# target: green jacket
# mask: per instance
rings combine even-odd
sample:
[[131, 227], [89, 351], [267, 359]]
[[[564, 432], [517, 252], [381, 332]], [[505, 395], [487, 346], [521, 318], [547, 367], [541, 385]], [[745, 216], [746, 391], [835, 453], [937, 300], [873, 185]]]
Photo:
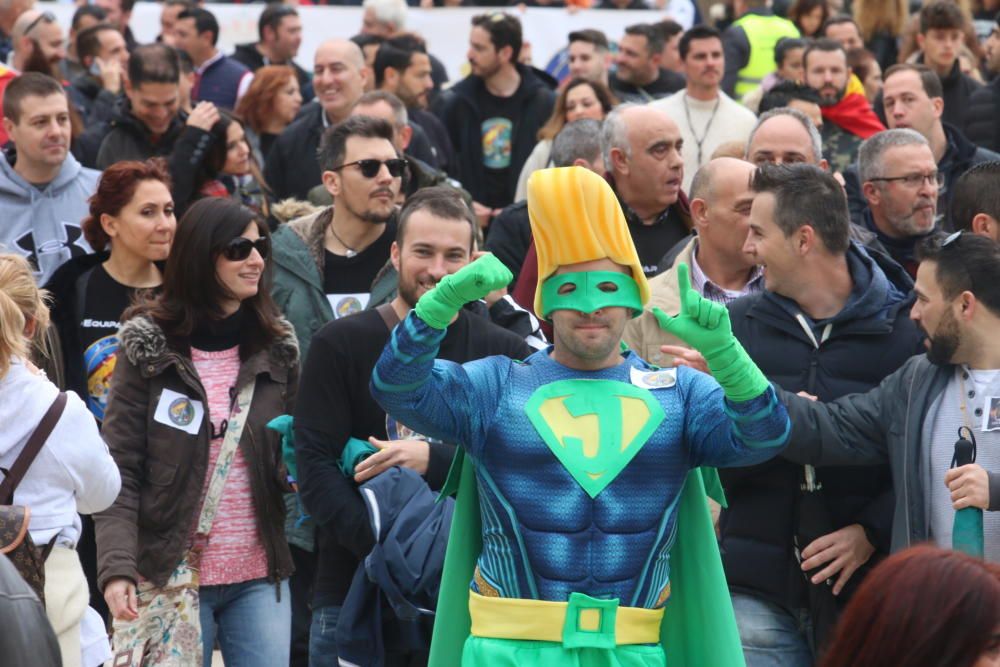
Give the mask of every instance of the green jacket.
[[333, 311], [325, 294], [323, 284], [323, 241], [326, 227], [332, 219], [332, 206], [318, 212], [293, 221], [279, 227], [272, 237], [274, 275], [273, 280], [272, 295], [278, 307], [293, 326], [298, 339], [301, 359], [307, 359], [311, 338], [323, 325], [333, 319]]
[[[706, 499], [706, 492], [725, 506], [725, 502], [715, 469], [697, 469], [690, 472], [683, 488], [677, 519], [678, 534], [671, 552], [671, 592], [661, 629], [661, 641], [671, 667], [700, 666], [741, 667], [745, 664], [730, 596], [723, 571], [715, 534]], [[470, 633], [471, 621], [468, 610], [469, 587], [476, 561], [482, 549], [478, 494], [473, 462], [459, 449], [441, 497], [457, 490], [457, 497], [438, 601], [429, 667], [455, 667], [460, 664], [463, 644]]]

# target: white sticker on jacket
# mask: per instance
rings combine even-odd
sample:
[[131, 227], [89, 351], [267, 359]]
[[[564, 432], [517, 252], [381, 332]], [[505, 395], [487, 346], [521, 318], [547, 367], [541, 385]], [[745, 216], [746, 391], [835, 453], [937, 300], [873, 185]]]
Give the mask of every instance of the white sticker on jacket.
[[652, 370], [642, 370], [635, 367], [630, 368], [630, 375], [631, 383], [636, 386], [651, 390], [673, 387], [676, 382], [676, 368]]
[[168, 389], [163, 389], [153, 418], [157, 422], [180, 430], [195, 436], [199, 431], [204, 417], [204, 407], [202, 402]]

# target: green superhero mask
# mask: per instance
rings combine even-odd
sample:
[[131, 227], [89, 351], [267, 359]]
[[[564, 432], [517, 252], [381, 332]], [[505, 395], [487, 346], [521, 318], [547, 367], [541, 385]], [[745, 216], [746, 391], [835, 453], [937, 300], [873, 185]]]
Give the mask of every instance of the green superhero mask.
[[[542, 284], [543, 317], [548, 319], [552, 311], [559, 309], [566, 309], [589, 313], [608, 307], [625, 307], [633, 310], [633, 317], [641, 314], [643, 307], [638, 286], [631, 275], [610, 271], [587, 271], [554, 275], [546, 279]], [[560, 293], [564, 285], [573, 285], [572, 289], [567, 288]]]

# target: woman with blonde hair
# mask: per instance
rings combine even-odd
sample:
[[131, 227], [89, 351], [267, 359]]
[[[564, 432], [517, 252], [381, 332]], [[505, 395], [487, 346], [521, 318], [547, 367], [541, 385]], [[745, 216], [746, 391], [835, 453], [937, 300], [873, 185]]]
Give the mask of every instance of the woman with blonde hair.
[[49, 312], [27, 262], [18, 255], [0, 255], [0, 425], [0, 468], [11, 472], [46, 415], [55, 420], [39, 451], [32, 457], [29, 451], [20, 465], [32, 460], [10, 495], [0, 499], [0, 504], [30, 507], [28, 534], [40, 552], [49, 551], [44, 563], [46, 612], [56, 634], [64, 667], [82, 665], [81, 645], [81, 622], [87, 609], [88, 587], [75, 546], [81, 531], [80, 513], [89, 514], [103, 510], [113, 503], [120, 489], [119, 470], [98, 432], [96, 423], [83, 401], [74, 393], [63, 394], [27, 361], [31, 338], [41, 338], [49, 322]]
[[534, 171], [549, 166], [553, 139], [566, 124], [582, 119], [591, 119], [602, 121], [618, 101], [605, 85], [579, 77], [575, 77], [567, 82], [557, 96], [551, 116], [538, 132], [539, 142], [526, 161], [519, 176], [514, 202], [526, 200], [527, 194], [527, 180]]
[[873, 53], [883, 71], [897, 62], [899, 51], [899, 37], [903, 30], [909, 16], [909, 0], [854, 0], [852, 9], [854, 18], [859, 28], [866, 48]]

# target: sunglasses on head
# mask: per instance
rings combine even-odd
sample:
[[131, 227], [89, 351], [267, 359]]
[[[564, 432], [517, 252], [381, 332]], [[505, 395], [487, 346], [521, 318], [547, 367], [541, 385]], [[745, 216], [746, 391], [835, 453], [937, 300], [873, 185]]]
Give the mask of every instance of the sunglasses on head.
[[54, 23], [57, 19], [55, 15], [52, 12], [46, 11], [42, 13], [29, 24], [23, 33], [25, 36], [31, 33], [31, 32], [40, 22], [44, 21], [47, 23]]
[[247, 238], [241, 236], [236, 238], [231, 241], [223, 248], [222, 253], [225, 258], [230, 261], [241, 261], [246, 260], [255, 248], [263, 259], [267, 260], [270, 250], [270, 242], [268, 238], [261, 237], [253, 241]]
[[396, 158], [383, 161], [375, 159], [365, 159], [343, 164], [337, 167], [332, 168], [331, 171], [336, 171], [351, 166], [357, 166], [364, 177], [370, 179], [375, 178], [384, 164], [393, 178], [398, 178], [402, 176], [408, 163], [406, 159], [400, 158]]

